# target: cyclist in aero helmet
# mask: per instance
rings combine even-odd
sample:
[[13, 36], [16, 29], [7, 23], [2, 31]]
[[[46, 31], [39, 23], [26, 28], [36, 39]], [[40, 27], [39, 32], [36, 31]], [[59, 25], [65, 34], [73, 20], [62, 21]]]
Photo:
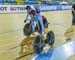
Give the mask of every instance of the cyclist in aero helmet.
[[28, 5], [28, 6], [25, 7], [25, 8], [27, 11], [26, 19], [24, 21], [25, 23], [27, 19], [28, 21], [29, 13], [31, 10], [35, 10], [35, 8], [32, 8], [32, 7]]
[[30, 14], [29, 12], [31, 18], [32, 30], [33, 34], [35, 30], [35, 21], [38, 25], [38, 21], [41, 27], [41, 33], [43, 36], [45, 29], [44, 31], [44, 26], [43, 22], [42, 17], [41, 15], [36, 13], [35, 10], [31, 10]]
[[34, 6], [30, 6], [28, 4], [25, 8], [27, 11], [26, 19], [24, 21], [25, 23], [27, 19], [28, 21], [29, 13], [31, 10], [35, 10], [36, 12], [36, 9], [39, 13], [41, 11], [37, 8], [39, 7]]

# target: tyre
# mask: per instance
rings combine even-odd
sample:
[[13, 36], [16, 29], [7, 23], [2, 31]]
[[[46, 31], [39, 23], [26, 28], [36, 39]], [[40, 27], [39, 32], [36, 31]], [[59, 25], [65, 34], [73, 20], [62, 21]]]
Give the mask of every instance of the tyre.
[[55, 36], [53, 31], [49, 31], [47, 34], [46, 39], [46, 43], [47, 43], [51, 46], [53, 46], [55, 40]]
[[25, 36], [29, 36], [32, 32], [32, 28], [30, 24], [31, 23], [27, 23], [24, 27], [23, 31]]

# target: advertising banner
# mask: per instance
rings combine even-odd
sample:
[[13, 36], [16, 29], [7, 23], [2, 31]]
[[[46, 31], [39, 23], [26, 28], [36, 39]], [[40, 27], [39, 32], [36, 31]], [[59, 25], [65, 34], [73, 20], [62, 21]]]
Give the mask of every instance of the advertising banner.
[[[0, 5], [0, 13], [17, 13], [26, 12], [26, 8], [25, 10], [26, 5]], [[71, 10], [72, 6], [70, 5], [41, 5], [43, 6], [38, 6], [39, 10], [42, 11], [51, 11], [64, 10]], [[31, 7], [34, 7], [35, 8], [32, 4]]]

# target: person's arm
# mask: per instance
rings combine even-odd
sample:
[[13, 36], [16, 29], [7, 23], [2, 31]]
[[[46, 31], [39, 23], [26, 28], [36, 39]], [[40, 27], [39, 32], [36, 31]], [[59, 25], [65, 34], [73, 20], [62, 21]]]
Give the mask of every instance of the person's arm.
[[74, 7], [73, 9], [72, 7], [72, 11], [75, 13]]
[[73, 4], [72, 9], [72, 10], [75, 14], [74, 6]]
[[25, 20], [28, 20], [29, 14], [29, 12], [27, 12], [27, 15]]
[[29, 13], [27, 10], [26, 20], [25, 18], [24, 22], [26, 22], [27, 19], [28, 21]]

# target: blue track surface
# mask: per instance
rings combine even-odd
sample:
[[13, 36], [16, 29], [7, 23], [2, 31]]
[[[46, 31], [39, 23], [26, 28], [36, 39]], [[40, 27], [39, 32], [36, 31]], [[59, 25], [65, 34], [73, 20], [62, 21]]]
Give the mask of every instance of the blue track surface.
[[71, 56], [75, 55], [75, 41], [73, 41], [71, 42], [57, 48], [50, 50], [47, 52], [39, 55], [32, 58], [32, 60], [65, 60]]

